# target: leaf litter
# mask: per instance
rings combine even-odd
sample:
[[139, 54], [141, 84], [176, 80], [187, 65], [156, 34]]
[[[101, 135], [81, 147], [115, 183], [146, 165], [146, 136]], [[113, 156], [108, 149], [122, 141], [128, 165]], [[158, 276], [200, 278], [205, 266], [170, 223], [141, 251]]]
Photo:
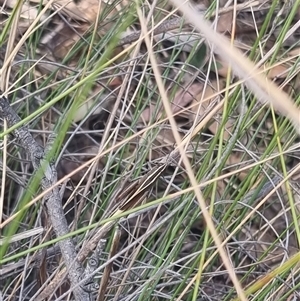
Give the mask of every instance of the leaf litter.
[[[172, 200], [149, 208], [139, 215], [133, 215], [120, 221], [121, 233], [118, 251], [129, 249], [113, 261], [113, 266], [106, 287], [104, 300], [132, 300], [153, 281], [151, 296], [159, 300], [178, 298], [184, 289], [180, 283], [188, 283], [197, 272], [195, 264], [203, 246], [203, 238], [206, 228], [202, 215], [191, 194], [183, 192], [189, 187], [184, 165], [180, 160], [167, 166], [157, 178], [152, 171], [176, 149], [176, 143], [159, 94], [145, 44], [137, 40], [114, 48], [112, 57], [118, 55], [131, 44], [138, 43], [132, 52], [125, 52], [97, 75], [87, 89], [80, 87], [83, 98], [72, 117], [58, 162], [58, 176], [62, 178], [106, 149], [112, 149], [97, 161], [95, 172], [91, 178], [90, 166], [83, 168], [69, 179], [64, 197], [67, 216], [72, 227], [79, 227], [111, 217], [112, 208], [128, 208], [123, 190], [145, 184], [147, 194], [141, 198], [142, 205], [172, 195]], [[162, 22], [161, 32], [151, 36], [153, 49], [163, 78], [181, 139], [185, 139], [198, 124], [202, 126], [189, 142], [186, 150], [208, 205], [213, 207], [212, 217], [221, 236], [228, 237], [235, 228], [239, 229], [227, 243], [226, 247], [234, 269], [244, 288], [297, 252], [297, 242], [288, 195], [287, 187], [283, 185], [265, 201], [246, 223], [239, 226], [246, 216], [261, 200], [255, 197], [266, 183], [272, 185], [272, 175], [280, 173], [278, 141], [284, 148], [286, 169], [291, 171], [299, 165], [299, 151], [294, 149], [300, 139], [286, 121], [277, 117], [274, 125], [274, 115], [268, 107], [256, 103], [253, 94], [232, 73], [230, 64], [213, 53], [211, 45], [192, 26], [178, 22], [177, 26], [167, 31], [168, 20], [182, 16], [179, 11], [169, 14], [174, 8], [167, 0], [141, 4], [150, 29]], [[121, 41], [134, 33], [140, 33], [141, 27], [129, 1], [95, 1], [91, 0], [71, 1], [52, 1], [51, 8], [38, 20], [42, 25], [30, 43], [31, 51], [25, 42], [13, 60], [8, 78], [3, 78], [19, 112], [31, 113], [58, 93], [62, 93], [92, 71], [117, 29], [116, 25], [123, 16], [131, 12], [134, 21], [120, 35]], [[296, 6], [296, 2], [276, 1], [238, 1], [236, 8], [233, 1], [189, 1], [192, 7], [211, 21], [214, 29], [232, 40], [233, 45], [247, 57], [257, 63], [262, 73], [285, 91], [297, 102], [299, 92], [298, 75], [299, 55], [298, 28], [274, 50], [285, 20]], [[232, 284], [219, 256], [203, 270], [198, 300], [220, 300], [236, 296], [231, 292]], [[17, 183], [20, 174], [27, 184], [33, 168], [21, 158], [27, 157], [11, 140], [8, 147], [9, 159], [8, 166], [17, 176], [6, 180], [5, 216], [10, 217], [24, 190]], [[30, 128], [42, 142], [50, 131], [54, 130], [77, 95], [76, 89], [30, 123]], [[19, 13], [15, 44], [19, 41], [48, 1], [29, 1], [23, 4]], [[5, 28], [18, 2], [1, 0], [1, 30]], [[30, 276], [26, 281], [26, 294], [32, 298], [49, 286]], [[156, 265], [166, 237], [170, 237], [167, 246], [166, 267], [162, 264], [155, 283], [151, 270]], [[50, 273], [54, 274], [59, 262], [59, 253], [52, 260], [50, 247], [46, 252], [47, 262], [43, 277]], [[16, 282], [2, 288], [6, 301], [11, 291], [23, 292]], [[295, 175], [291, 184], [297, 211], [299, 206], [299, 191]], [[285, 295], [298, 276], [285, 279], [286, 288], [278, 291], [277, 297]], [[66, 284], [53, 290], [53, 301], [70, 288]], [[219, 142], [228, 155], [220, 162], [218, 157]], [[6, 38], [1, 43], [0, 60], [5, 61]], [[212, 192], [213, 186], [204, 183], [220, 176], [216, 183], [216, 197]], [[31, 224], [29, 217], [23, 221], [20, 231], [28, 230]], [[254, 191], [254, 197], [249, 203], [243, 205], [243, 197]], [[300, 12], [297, 7], [290, 27], [298, 23]], [[21, 79], [17, 86], [15, 82], [29, 66], [33, 70]], [[16, 277], [23, 269], [11, 270], [5, 277]], [[212, 177], [206, 178], [216, 165], [219, 171]], [[239, 201], [243, 209], [234, 210], [234, 201]], [[142, 251], [134, 242], [140, 238], [142, 242]], [[207, 256], [214, 252], [214, 245], [209, 245]], [[189, 300], [193, 287], [181, 300]], [[84, 66], [84, 59], [90, 51], [88, 66]], [[22, 249], [22, 244], [14, 244], [11, 249]], [[266, 56], [272, 57], [275, 52], [276, 58], [264, 61]], [[225, 212], [230, 212], [230, 218], [224, 219]], [[242, 190], [248, 180], [248, 191]], [[176, 236], [172, 237], [172, 229], [176, 229]], [[299, 297], [296, 289], [291, 294]], [[237, 121], [242, 116], [242, 125]]]

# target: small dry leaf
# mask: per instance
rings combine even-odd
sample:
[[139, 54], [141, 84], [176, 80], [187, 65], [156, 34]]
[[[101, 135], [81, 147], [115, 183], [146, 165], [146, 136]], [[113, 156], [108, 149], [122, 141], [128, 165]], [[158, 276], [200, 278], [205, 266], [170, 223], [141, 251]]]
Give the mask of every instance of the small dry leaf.
[[65, 58], [75, 44], [77, 43], [88, 28], [88, 24], [83, 24], [79, 27], [75, 28], [75, 26], [71, 27], [62, 22], [60, 22], [56, 27], [56, 28], [49, 33], [43, 36], [41, 40], [41, 44], [51, 51], [51, 53], [55, 59], [61, 59]]
[[[30, 3], [26, 2], [22, 4], [20, 17], [18, 21], [18, 33], [21, 34], [25, 32], [32, 23], [37, 17], [39, 13], [38, 6], [36, 5], [30, 5]], [[2, 9], [2, 14], [0, 15], [4, 16], [3, 11], [4, 8], [13, 10], [16, 5], [17, 5], [17, 0], [0, 0], [0, 2]], [[47, 17], [46, 15], [42, 15], [40, 19], [40, 21], [44, 21]], [[6, 13], [9, 14], [11, 13], [9, 11], [4, 14], [6, 17]]]
[[203, 89], [196, 94], [191, 104], [191, 108], [189, 111], [190, 115], [189, 116], [190, 120], [193, 121], [204, 114], [206, 110], [209, 106], [212, 101], [217, 97], [219, 97], [217, 93], [225, 87], [225, 81], [218, 81], [214, 80], [209, 83], [209, 84], [205, 86], [205, 89]]
[[[217, 80], [212, 81], [195, 97], [191, 105], [191, 109], [189, 111], [189, 117], [190, 121], [194, 122], [198, 122], [199, 118], [203, 118], [211, 109], [214, 105], [214, 104], [218, 102], [220, 96], [219, 91], [225, 88], [225, 80], [217, 81]], [[224, 139], [230, 139], [230, 133], [234, 124], [234, 119], [229, 119], [225, 125]], [[216, 115], [214, 120], [208, 127], [210, 131], [214, 134], [216, 134], [219, 127], [219, 122], [217, 122], [218, 117]], [[218, 113], [221, 114], [221, 110], [219, 110]]]
[[[33, 21], [37, 16], [39, 12], [37, 6], [33, 6], [28, 3], [29, 2], [24, 2], [21, 9], [21, 18], [22, 18]], [[1, 0], [0, 3], [2, 6], [2, 10], [5, 6], [7, 8], [14, 9], [14, 8], [17, 4], [18, 1], [16, 0]], [[45, 16], [42, 18], [44, 19], [47, 17]]]
[[[235, 167], [233, 168], [239, 167], [239, 166], [244, 159], [245, 162], [248, 158], [249, 160], [252, 158], [243, 152], [232, 152], [228, 158], [227, 163], [226, 161], [226, 166], [230, 167], [231, 166]], [[238, 178], [242, 181], [245, 180], [248, 176], [250, 172], [250, 170], [244, 170], [246, 171], [242, 171], [238, 174]]]
[[[285, 78], [289, 70], [290, 66], [287, 64], [279, 64], [281, 65], [276, 64], [276, 65], [270, 68], [266, 65], [264, 69], [266, 70], [267, 76], [270, 79], [281, 78]], [[216, 63], [216, 68], [215, 66], [216, 72], [217, 74], [222, 77], [226, 77], [228, 73], [229, 69], [229, 65], [228, 63], [221, 60], [222, 59], [217, 58]]]
[[149, 158], [148, 158], [150, 161], [161, 158], [169, 154], [174, 147], [176, 141], [175, 140], [172, 130], [168, 128], [169, 129], [161, 129], [159, 133], [157, 134], [156, 138], [151, 144], [152, 146], [149, 153]]
[[173, 113], [175, 114], [179, 112], [190, 104], [195, 98], [203, 89], [203, 84], [201, 83], [196, 82], [186, 89], [182, 89], [176, 93], [176, 94], [172, 103], [171, 108]]
[[140, 122], [144, 123], [148, 123], [152, 118], [156, 119], [156, 116], [153, 115], [155, 114], [160, 110], [157, 110], [156, 105], [152, 104], [150, 104], [150, 106], [143, 111], [140, 116]]
[[292, 57], [295, 56], [299, 56], [300, 54], [300, 47], [296, 47], [298, 48], [295, 48], [288, 52], [288, 56]]
[[[89, 22], [93, 22], [96, 20], [99, 7], [99, 1], [97, 0], [83, 0], [79, 1], [63, 0], [57, 0], [53, 2], [53, 7], [60, 11], [63, 14], [73, 19], [78, 21]], [[100, 9], [104, 8], [106, 4], [102, 1]], [[31, 2], [41, 3], [40, 2], [40, 0], [31, 0]], [[43, 5], [50, 1], [48, 0], [44, 0]]]
[[[160, 159], [171, 153], [174, 148], [176, 144], [176, 140], [175, 139], [171, 128], [164, 128], [159, 130], [159, 132], [153, 142], [151, 142], [151, 147], [148, 154], [148, 160], [151, 161]], [[195, 153], [197, 147], [197, 151], [198, 153], [204, 150], [197, 144], [197, 146], [193, 145], [193, 143], [192, 143], [190, 144], [189, 144], [186, 150], [186, 155], [190, 158], [192, 159]], [[178, 132], [178, 133], [182, 140], [185, 136], [180, 132]], [[183, 162], [181, 162], [181, 163], [183, 167]], [[180, 162], [175, 161], [178, 163]]]
[[270, 79], [274, 79], [285, 78], [287, 74], [289, 71], [290, 66], [289, 66], [286, 64], [279, 64], [281, 65], [276, 65], [270, 68], [270, 70], [266, 65], [267, 73], [267, 77]]
[[231, 11], [220, 15], [217, 22], [217, 31], [221, 33], [227, 33], [231, 32], [233, 16], [233, 12]]
[[[85, 22], [93, 23], [96, 19], [98, 14], [98, 10], [100, 9], [100, 13], [107, 9], [107, 10], [111, 11], [110, 15], [115, 13], [115, 7], [112, 9], [109, 1], [89, 0], [82, 0], [78, 1], [68, 0], [54, 0], [53, 3], [53, 8], [60, 12], [62, 14], [75, 20]], [[45, 5], [51, 0], [42, 0], [42, 4], [40, 0], [30, 0], [31, 3], [36, 3]], [[14, 1], [16, 0], [11, 0]]]
[[229, 70], [229, 64], [226, 62], [222, 60], [216, 56], [216, 61], [214, 67], [215, 70], [214, 71], [220, 76], [226, 78], [228, 74]]
[[[182, 88], [178, 91], [177, 92], [171, 105], [171, 109], [173, 114], [177, 114], [179, 112], [191, 103], [197, 94], [201, 93], [200, 92], [203, 88], [203, 84], [199, 83], [193, 83], [192, 85], [186, 88]], [[160, 118], [162, 116], [161, 109], [158, 110], [156, 105], [155, 104], [151, 104], [150, 106], [141, 113], [140, 119], [141, 121], [146, 123], [150, 121], [151, 119], [155, 119]], [[158, 114], [157, 118], [154, 117], [157, 117], [153, 115], [158, 112]]]

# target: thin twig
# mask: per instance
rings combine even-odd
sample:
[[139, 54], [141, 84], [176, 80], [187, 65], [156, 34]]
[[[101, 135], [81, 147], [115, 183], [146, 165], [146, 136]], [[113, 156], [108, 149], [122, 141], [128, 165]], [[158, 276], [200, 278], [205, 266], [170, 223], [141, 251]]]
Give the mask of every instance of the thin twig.
[[[153, 34], [154, 36], [159, 34], [167, 32], [171, 30], [173, 30], [181, 26], [182, 23], [183, 25], [183, 19], [178, 17], [177, 17], [170, 19], [163, 22], [158, 26], [154, 29]], [[141, 36], [141, 31], [138, 31], [126, 36], [119, 41], [118, 46], [123, 46], [127, 44], [129, 44], [138, 40]]]
[[[126, 211], [127, 210], [134, 208], [141, 203], [142, 200], [144, 200], [145, 195], [154, 184], [168, 165], [166, 164], [161, 164], [150, 170], [143, 178], [133, 181], [124, 191], [123, 186], [117, 193], [115, 197], [114, 203], [119, 204], [110, 214], [110, 217], [117, 216]], [[94, 250], [101, 239], [104, 239], [109, 231], [115, 226], [119, 219], [114, 219], [99, 227], [101, 228], [96, 228], [93, 232], [89, 234], [90, 238], [85, 244], [78, 254], [78, 260], [81, 262], [85, 260], [90, 252]], [[51, 282], [40, 294], [35, 300], [40, 301], [46, 299], [61, 280], [64, 276], [66, 270], [62, 269], [55, 277]]]
[[[45, 150], [39, 145], [37, 143], [29, 132], [27, 126], [23, 126], [14, 130], [13, 134], [17, 139], [21, 145], [29, 155], [35, 172], [42, 172], [41, 186], [43, 190], [49, 189], [51, 187], [55, 186], [50, 192], [45, 195], [44, 199], [51, 221], [55, 233], [58, 238], [69, 233], [69, 230], [62, 206], [59, 187], [55, 185], [57, 181], [57, 174], [54, 163], [47, 160], [47, 154], [53, 142], [54, 138], [53, 136], [49, 139]], [[83, 269], [80, 263], [76, 257], [76, 253], [75, 246], [71, 238], [67, 238], [58, 242], [68, 273], [68, 277], [72, 286], [77, 284]], [[21, 121], [20, 117], [16, 114], [5, 97], [3, 95], [0, 99], [0, 117], [6, 120], [9, 127], [13, 126]], [[89, 295], [80, 287], [78, 287], [73, 290], [75, 300], [82, 301], [90, 300]]]
[[264, 184], [259, 190], [256, 188], [250, 190], [240, 201], [240, 205], [239, 205], [235, 208], [239, 209], [243, 207], [242, 204], [246, 204], [249, 205], [249, 202], [254, 199], [257, 202], [265, 198], [282, 180], [282, 176], [278, 175], [275, 175]]
[[[186, 23], [182, 17], [173, 17], [173, 18], [165, 20], [153, 30], [153, 36], [156, 36], [160, 34], [167, 33], [172, 30], [179, 28], [185, 24], [187, 24]], [[247, 3], [243, 3], [226, 7], [224, 7], [220, 9], [216, 12], [212, 12], [210, 15], [211, 18], [216, 16], [216, 14], [221, 15], [221, 14], [225, 14], [234, 10], [239, 11], [241, 11], [245, 9], [250, 8], [254, 11], [255, 7], [260, 7], [260, 5], [265, 2], [263, 1], [252, 1], [254, 2]], [[133, 33], [123, 37], [120, 41], [119, 40], [118, 46], [124, 46], [124, 45], [133, 43], [140, 39], [142, 35], [141, 30], [140, 30]], [[148, 32], [152, 32], [151, 28]]]

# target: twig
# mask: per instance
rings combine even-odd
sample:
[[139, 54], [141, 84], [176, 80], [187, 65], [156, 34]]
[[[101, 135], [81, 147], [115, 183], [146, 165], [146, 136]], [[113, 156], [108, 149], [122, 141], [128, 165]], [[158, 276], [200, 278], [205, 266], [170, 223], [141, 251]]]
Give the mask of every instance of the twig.
[[[112, 272], [113, 261], [111, 261], [105, 268], [103, 274], [101, 278], [101, 284], [99, 287], [98, 296], [97, 301], [104, 301], [105, 299], [105, 292], [109, 283], [110, 276], [111, 270]], [[117, 226], [115, 230], [111, 247], [109, 254], [108, 260], [110, 261], [117, 253], [117, 251], [121, 235], [121, 232], [118, 226]]]
[[[110, 213], [110, 217], [117, 216], [122, 213], [129, 209], [133, 208], [139, 204], [144, 198], [147, 192], [160, 176], [167, 167], [168, 160], [166, 160], [166, 163], [162, 163], [151, 170], [142, 178], [138, 180], [134, 181], [124, 190], [123, 188], [117, 192], [117, 194], [115, 197], [114, 203], [119, 205]], [[90, 252], [94, 250], [102, 239], [104, 239], [107, 234], [118, 221], [118, 219], [114, 219], [104, 224], [100, 228], [96, 228], [93, 232], [89, 234], [90, 238], [85, 244], [78, 254], [78, 260], [81, 262], [85, 260]], [[51, 282], [40, 294], [35, 300], [37, 301], [41, 301], [47, 298], [51, 293], [64, 276], [66, 270], [62, 269], [55, 277]]]
[[269, 179], [258, 191], [257, 188], [252, 189], [240, 200], [240, 204], [235, 208], [239, 209], [242, 208], [244, 204], [250, 205], [249, 202], [254, 199], [257, 202], [263, 199], [282, 181], [282, 176], [278, 175], [276, 175]]
[[[153, 34], [154, 36], [159, 34], [167, 32], [171, 30], [173, 30], [179, 27], [183, 24], [183, 19], [178, 17], [163, 21], [158, 27], [154, 29]], [[123, 46], [127, 44], [129, 44], [138, 40], [141, 36], [141, 31], [138, 31], [126, 36], [119, 41], [118, 46]]]
[[[152, 31], [154, 36], [164, 33], [167, 33], [168, 31], [176, 29], [180, 27], [184, 24], [186, 24], [183, 19], [182, 17], [175, 17], [171, 18], [164, 21]], [[227, 7], [220, 8], [217, 12], [212, 12], [209, 17], [215, 17], [217, 13], [218, 15], [225, 14], [234, 10], [239, 11], [241, 11], [250, 7], [253, 11], [255, 7], [261, 7], [259, 6], [265, 2], [260, 0], [261, 1], [256, 1], [248, 3], [243, 3], [236, 5], [234, 5]], [[141, 35], [141, 31], [140, 30], [133, 33], [123, 37], [120, 41], [119, 40], [118, 46], [123, 46], [127, 44], [130, 44], [140, 39]], [[151, 32], [151, 29], [148, 30]]]
[[[20, 144], [29, 155], [35, 172], [42, 172], [41, 186], [43, 190], [49, 189], [50, 187], [54, 186], [57, 181], [57, 174], [54, 163], [47, 160], [47, 154], [54, 140], [54, 137], [49, 138], [45, 151], [34, 139], [26, 126], [23, 126], [13, 131], [13, 135], [17, 138]], [[56, 185], [49, 193], [45, 195], [44, 199], [51, 221], [55, 233], [58, 238], [69, 233], [69, 230], [62, 206], [59, 188]], [[76, 253], [75, 246], [71, 238], [67, 238], [58, 242], [68, 272], [68, 276], [72, 287], [76, 285], [82, 274], [83, 269], [80, 263], [76, 257]], [[11, 127], [21, 121], [20, 117], [14, 112], [6, 98], [3, 95], [0, 99], [0, 117], [6, 119], [8, 126]], [[90, 300], [89, 294], [84, 291], [82, 287], [78, 287], [73, 290], [75, 300], [82, 301]]]

